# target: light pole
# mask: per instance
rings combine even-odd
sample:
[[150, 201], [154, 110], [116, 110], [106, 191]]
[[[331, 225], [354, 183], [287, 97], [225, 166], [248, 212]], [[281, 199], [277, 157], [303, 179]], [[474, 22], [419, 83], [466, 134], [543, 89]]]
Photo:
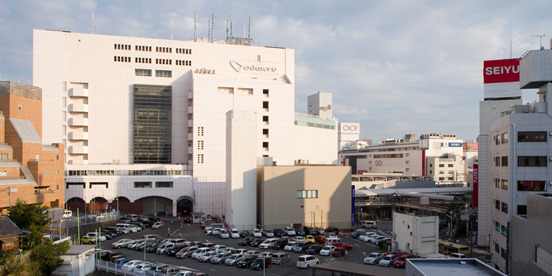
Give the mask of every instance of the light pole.
[[119, 204], [119, 197], [116, 198], [117, 202], [117, 219], [121, 218], [120, 217]]

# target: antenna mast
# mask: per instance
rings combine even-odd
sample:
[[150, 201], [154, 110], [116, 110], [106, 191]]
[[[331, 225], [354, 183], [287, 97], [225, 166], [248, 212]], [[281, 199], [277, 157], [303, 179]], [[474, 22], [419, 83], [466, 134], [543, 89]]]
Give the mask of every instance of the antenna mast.
[[211, 20], [209, 17], [208, 22], [208, 41], [210, 41], [211, 33]]
[[197, 42], [197, 32], [196, 17], [196, 13], [194, 10], [194, 41]]
[[214, 14], [212, 14], [211, 25], [211, 42], [215, 41], [214, 40]]
[[232, 15], [231, 13], [230, 20], [230, 37], [233, 37], [232, 30], [233, 26], [232, 28]]
[[170, 12], [171, 18], [171, 40], [173, 40], [173, 30], [174, 22], [173, 20], [174, 16], [174, 12], [172, 12], [171, 14]]
[[94, 10], [95, 8], [94, 1], [92, 1], [92, 27], [91, 25], [92, 29], [92, 34], [95, 34], [95, 15], [94, 17], [95, 10]]
[[251, 38], [251, 17], [249, 16], [248, 32], [248, 37], [247, 37], [249, 41]]
[[542, 37], [544, 37], [547, 35], [543, 34], [541, 35], [534, 35], [531, 37], [539, 37], [539, 49], [542, 50], [544, 49], [542, 45]]

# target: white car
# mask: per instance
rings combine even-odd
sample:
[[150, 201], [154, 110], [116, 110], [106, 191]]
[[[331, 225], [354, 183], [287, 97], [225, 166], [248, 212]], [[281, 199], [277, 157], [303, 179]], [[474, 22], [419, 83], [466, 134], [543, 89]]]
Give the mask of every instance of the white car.
[[232, 229], [231, 230], [231, 238], [240, 238], [240, 234], [238, 229], [234, 228]]
[[104, 241], [108, 240], [107, 239], [106, 237], [99, 234], [95, 232], [89, 232], [85, 235], [89, 235], [88, 236], [97, 240]]
[[375, 235], [377, 236], [372, 236], [369, 240], [369, 242], [373, 244], [377, 244], [377, 240], [378, 241], [387, 237], [383, 236], [379, 236]]
[[262, 237], [262, 233], [260, 229], [253, 229], [252, 232], [253, 237]]
[[158, 221], [156, 222], [152, 225], [152, 229], [157, 229], [165, 227], [165, 223], [162, 221]]
[[322, 248], [322, 249], [319, 253], [320, 255], [325, 256], [330, 256], [336, 247], [335, 246], [327, 245]]
[[373, 252], [365, 258], [364, 259], [364, 263], [367, 264], [374, 265], [372, 264], [377, 264], [383, 257], [383, 253], [377, 252]]
[[287, 245], [284, 248], [285, 251], [292, 251], [294, 246], [295, 246], [296, 242], [297, 241], [289, 241]]
[[145, 272], [149, 270], [149, 268], [153, 266], [153, 263], [144, 263], [136, 265], [132, 271], [138, 273], [145, 274]]
[[226, 239], [230, 238], [230, 234], [228, 230], [224, 229], [223, 228], [220, 232], [220, 238], [222, 239]]
[[288, 236], [295, 236], [296, 234], [295, 230], [294, 229], [290, 227], [286, 227], [284, 230], [285, 234]]
[[233, 254], [225, 260], [225, 265], [232, 266], [236, 264], [239, 261], [244, 258], [244, 255], [242, 254]]
[[366, 242], [368, 242], [370, 238], [378, 234], [375, 233], [373, 232], [368, 232], [364, 234], [360, 236], [359, 235], [359, 240]]
[[128, 271], [133, 271], [134, 268], [138, 265], [146, 263], [143, 261], [137, 260], [133, 260], [126, 263], [122, 266], [122, 269]]
[[299, 256], [297, 261], [296, 266], [299, 268], [309, 268], [320, 263], [319, 259], [316, 257], [312, 255], [301, 255], [303, 256]]
[[398, 256], [394, 254], [388, 254], [380, 260], [378, 264], [379, 266], [383, 266], [387, 267], [391, 265], [397, 258], [398, 260]]
[[112, 244], [112, 248], [123, 248], [127, 247], [130, 243], [134, 242], [134, 240], [130, 239], [122, 239]]

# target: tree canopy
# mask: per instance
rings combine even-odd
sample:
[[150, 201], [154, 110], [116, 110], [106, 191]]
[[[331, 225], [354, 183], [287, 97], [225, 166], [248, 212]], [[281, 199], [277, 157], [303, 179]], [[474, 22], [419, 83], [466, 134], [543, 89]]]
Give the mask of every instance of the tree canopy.
[[10, 207], [9, 217], [20, 229], [24, 229], [30, 231], [30, 236], [23, 239], [23, 248], [29, 249], [34, 245], [42, 243], [42, 236], [51, 220], [48, 216], [48, 212], [47, 207], [36, 204], [26, 204], [25, 201], [18, 199], [15, 205]]

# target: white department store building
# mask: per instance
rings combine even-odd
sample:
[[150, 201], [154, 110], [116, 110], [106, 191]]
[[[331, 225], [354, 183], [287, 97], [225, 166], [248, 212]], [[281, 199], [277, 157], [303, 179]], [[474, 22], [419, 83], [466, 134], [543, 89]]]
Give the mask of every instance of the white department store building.
[[[90, 202], [94, 200], [113, 202], [119, 198], [131, 202], [142, 202], [146, 213], [166, 212], [176, 215], [178, 211], [199, 212], [226, 217], [234, 226], [242, 228], [255, 226], [256, 202], [253, 178], [244, 173], [256, 165], [257, 158], [262, 157], [278, 165], [292, 165], [299, 160], [320, 164], [337, 164], [337, 122], [332, 119], [321, 119], [325, 124], [307, 124], [308, 118], [298, 119], [294, 112], [294, 50], [276, 47], [259, 47], [204, 39], [197, 41], [182, 41], [75, 33], [59, 31], [33, 30], [33, 83], [43, 89], [44, 101], [43, 139], [46, 143], [63, 142], [66, 146], [66, 199], [70, 202]], [[317, 151], [299, 150], [302, 142], [295, 139], [314, 139], [322, 135], [334, 145]], [[249, 142], [237, 139], [246, 135]], [[248, 148], [241, 154], [239, 148]]]

